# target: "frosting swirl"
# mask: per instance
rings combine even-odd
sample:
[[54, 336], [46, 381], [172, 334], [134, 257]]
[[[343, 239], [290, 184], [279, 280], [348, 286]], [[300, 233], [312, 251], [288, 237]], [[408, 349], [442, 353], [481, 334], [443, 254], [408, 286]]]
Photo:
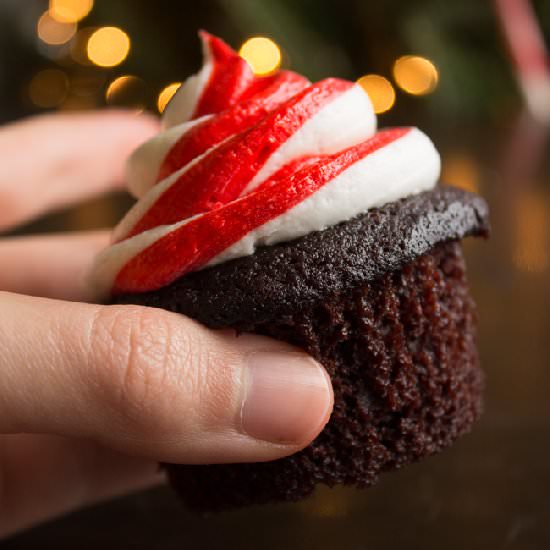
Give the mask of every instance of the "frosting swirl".
[[259, 246], [292, 240], [352, 218], [368, 209], [432, 188], [439, 178], [440, 158], [429, 138], [416, 128], [397, 128], [376, 132], [376, 119], [369, 98], [359, 85], [331, 77], [314, 84], [296, 73], [284, 70], [267, 77], [256, 77], [243, 59], [220, 39], [201, 32], [205, 56], [204, 67], [179, 90], [165, 111], [163, 131], [136, 151], [129, 161], [127, 175], [129, 189], [139, 199], [113, 232], [113, 244], [99, 255], [92, 270], [92, 281], [101, 296], [155, 290], [169, 284], [186, 273], [252, 253]]

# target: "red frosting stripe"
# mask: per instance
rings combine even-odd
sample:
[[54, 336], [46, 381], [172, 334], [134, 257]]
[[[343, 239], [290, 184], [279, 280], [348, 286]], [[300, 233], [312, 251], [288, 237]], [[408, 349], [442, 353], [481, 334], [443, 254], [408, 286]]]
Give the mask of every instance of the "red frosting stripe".
[[210, 51], [212, 58], [212, 72], [208, 82], [201, 96], [193, 114], [193, 118], [197, 118], [207, 114], [218, 113], [235, 104], [254, 82], [255, 77], [248, 63], [230, 47], [220, 39], [204, 31], [200, 31], [200, 36], [204, 44]]
[[247, 91], [246, 98], [237, 104], [193, 127], [176, 142], [164, 159], [160, 168], [157, 181], [161, 181], [213, 147], [231, 136], [241, 132], [257, 123], [269, 113], [308, 86], [309, 82], [304, 77], [289, 71], [282, 71], [272, 76], [256, 79], [254, 85]]
[[140, 292], [161, 288], [186, 273], [201, 267], [252, 231], [288, 211], [320, 189], [355, 163], [407, 134], [411, 130], [405, 127], [380, 132], [370, 139], [336, 154], [301, 158], [285, 166], [255, 190], [243, 197], [198, 216], [181, 225], [137, 254], [119, 271], [112, 289], [113, 293]]
[[[165, 114], [166, 132], [140, 148], [132, 158], [128, 173], [132, 189], [141, 198], [120, 223], [115, 232], [115, 242], [96, 260], [94, 276], [98, 292], [114, 294], [153, 291], [190, 272], [251, 253], [258, 246], [292, 239], [350, 218], [385, 200], [394, 200], [402, 193], [415, 192], [431, 184], [439, 167], [439, 158], [428, 139], [419, 131], [366, 162], [359, 162], [408, 135], [409, 129], [386, 130], [376, 134], [376, 120], [372, 106], [361, 88], [352, 82], [331, 78], [311, 85], [305, 78], [290, 71], [280, 71], [268, 77], [256, 77], [246, 62], [222, 41], [206, 33], [200, 33], [207, 56], [207, 64], [175, 98], [172, 109]], [[427, 162], [415, 161], [417, 154], [423, 155]]]
[[237, 198], [264, 165], [271, 155], [309, 120], [324, 107], [355, 85], [351, 82], [330, 78], [310, 86], [295, 95], [264, 117], [255, 125], [229, 139], [184, 171], [178, 179], [162, 193], [130, 231], [118, 240], [127, 238], [161, 225], [170, 225], [197, 214], [216, 209]]

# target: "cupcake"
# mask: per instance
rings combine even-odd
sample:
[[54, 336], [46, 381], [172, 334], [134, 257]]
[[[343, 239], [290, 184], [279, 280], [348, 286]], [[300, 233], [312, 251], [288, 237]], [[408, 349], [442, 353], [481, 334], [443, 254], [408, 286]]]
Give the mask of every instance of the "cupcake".
[[377, 131], [372, 105], [360, 85], [333, 77], [314, 84], [292, 71], [257, 78], [243, 59], [220, 39], [201, 33], [205, 55], [204, 67], [179, 90], [165, 111], [163, 132], [137, 150], [128, 163], [128, 186], [139, 200], [115, 229], [112, 245], [98, 256], [91, 277], [104, 302], [157, 307], [187, 315], [212, 328], [224, 328], [270, 336], [301, 347], [324, 365], [332, 380], [336, 404], [329, 423], [311, 445], [292, 456], [266, 463], [215, 465], [164, 465], [172, 484], [190, 507], [199, 511], [214, 511], [260, 503], [300, 500], [310, 494], [317, 484], [369, 487], [381, 474], [441, 451], [470, 429], [481, 410], [482, 379], [475, 340], [475, 307], [469, 293], [460, 241], [467, 236], [485, 236], [488, 232], [487, 206], [479, 196], [439, 184], [440, 158], [430, 139], [417, 128], [394, 128]]

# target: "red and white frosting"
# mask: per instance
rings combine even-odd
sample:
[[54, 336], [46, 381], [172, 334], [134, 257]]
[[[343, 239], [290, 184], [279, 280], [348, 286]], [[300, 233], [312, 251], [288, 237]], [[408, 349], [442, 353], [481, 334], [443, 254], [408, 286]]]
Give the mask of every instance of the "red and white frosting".
[[128, 187], [139, 200], [115, 229], [112, 245], [99, 255], [92, 271], [92, 282], [101, 296], [156, 290], [193, 271], [253, 253], [257, 247], [292, 240], [350, 219], [372, 208], [432, 188], [439, 178], [440, 158], [430, 139], [416, 128], [395, 128], [376, 132], [376, 119], [369, 98], [359, 85], [343, 80], [331, 78], [312, 84], [303, 77], [290, 71], [280, 71], [268, 77], [256, 77], [243, 59], [221, 40], [206, 33], [201, 33], [205, 52], [205, 66], [179, 90], [165, 111], [163, 132], [137, 150], [128, 163]]

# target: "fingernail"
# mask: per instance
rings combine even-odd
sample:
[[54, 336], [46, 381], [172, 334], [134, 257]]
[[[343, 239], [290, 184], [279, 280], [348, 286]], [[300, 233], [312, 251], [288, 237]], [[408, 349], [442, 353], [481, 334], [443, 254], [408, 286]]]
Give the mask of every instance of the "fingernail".
[[249, 355], [248, 363], [245, 398], [241, 409], [242, 430], [254, 438], [276, 443], [300, 444], [317, 435], [325, 423], [332, 404], [332, 391], [329, 378], [325, 370], [316, 361], [301, 353], [280, 353], [259, 352]]

